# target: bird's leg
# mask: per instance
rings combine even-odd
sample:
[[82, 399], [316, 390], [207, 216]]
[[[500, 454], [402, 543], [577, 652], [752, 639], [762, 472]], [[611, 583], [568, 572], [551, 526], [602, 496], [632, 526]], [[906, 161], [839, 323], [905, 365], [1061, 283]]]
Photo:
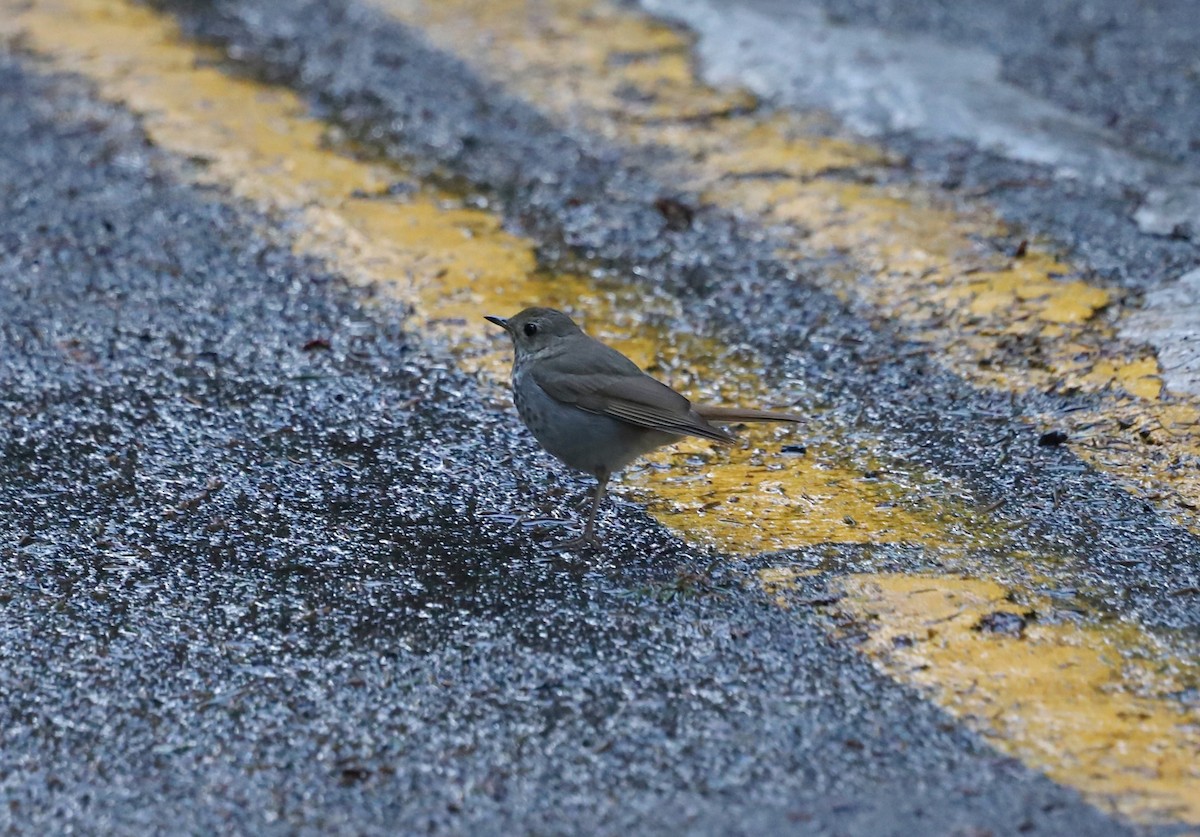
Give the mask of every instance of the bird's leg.
[[580, 537], [556, 545], [556, 549], [569, 549], [599, 544], [600, 540], [595, 533], [595, 522], [598, 511], [606, 494], [607, 484], [611, 475], [607, 469], [601, 469], [596, 472], [597, 481], [592, 504], [587, 517], [583, 533]]
[[607, 470], [601, 469], [597, 475], [597, 485], [594, 498], [587, 520], [582, 539], [589, 543], [598, 543], [599, 539], [595, 535], [595, 519], [606, 494], [607, 485], [610, 475]]

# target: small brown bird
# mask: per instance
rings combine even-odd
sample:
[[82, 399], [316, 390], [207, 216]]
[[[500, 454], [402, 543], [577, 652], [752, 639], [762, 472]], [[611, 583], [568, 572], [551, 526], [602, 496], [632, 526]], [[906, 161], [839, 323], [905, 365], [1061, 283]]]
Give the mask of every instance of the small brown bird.
[[612, 475], [642, 455], [688, 435], [731, 445], [736, 437], [708, 422], [800, 422], [798, 415], [751, 409], [696, 406], [675, 390], [649, 376], [626, 356], [584, 333], [568, 315], [553, 309], [533, 306], [508, 319], [487, 315], [486, 319], [507, 330], [515, 349], [512, 377], [514, 401], [520, 416], [542, 447], [570, 467], [594, 475], [598, 482], [582, 537], [558, 545], [565, 548], [596, 543], [595, 519]]

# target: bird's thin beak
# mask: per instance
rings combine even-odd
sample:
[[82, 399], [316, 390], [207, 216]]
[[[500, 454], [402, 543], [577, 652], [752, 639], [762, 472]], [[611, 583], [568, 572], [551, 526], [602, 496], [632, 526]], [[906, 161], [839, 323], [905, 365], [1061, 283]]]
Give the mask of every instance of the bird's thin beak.
[[488, 315], [485, 315], [485, 319], [499, 326], [507, 331], [511, 332], [509, 321], [505, 318]]

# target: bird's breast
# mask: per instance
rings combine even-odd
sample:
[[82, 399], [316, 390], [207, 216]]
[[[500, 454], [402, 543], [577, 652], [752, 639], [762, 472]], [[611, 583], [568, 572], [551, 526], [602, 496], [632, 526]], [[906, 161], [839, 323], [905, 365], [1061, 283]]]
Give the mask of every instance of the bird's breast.
[[557, 401], [548, 395], [530, 375], [515, 367], [513, 378], [514, 403], [521, 418], [543, 448], [572, 468], [594, 474], [615, 472], [644, 453], [675, 440], [676, 436], [639, 427], [607, 416], [585, 411], [573, 405]]

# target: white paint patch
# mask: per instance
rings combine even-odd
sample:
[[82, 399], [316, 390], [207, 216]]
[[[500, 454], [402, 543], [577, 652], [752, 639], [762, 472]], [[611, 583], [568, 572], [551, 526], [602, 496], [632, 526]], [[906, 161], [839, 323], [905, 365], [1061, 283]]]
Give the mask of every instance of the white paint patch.
[[981, 49], [960, 47], [926, 37], [891, 34], [878, 29], [830, 24], [823, 11], [799, 0], [640, 0], [648, 12], [683, 23], [696, 32], [705, 81], [714, 85], [737, 85], [789, 106], [822, 108], [839, 116], [852, 130], [868, 136], [903, 130], [925, 138], [966, 140], [983, 149], [1022, 161], [1048, 166], [1059, 176], [1140, 187], [1147, 197], [1134, 219], [1144, 232], [1160, 235], [1187, 235], [1200, 241], [1200, 179], [1187, 170], [1131, 151], [1111, 132], [1000, 79], [999, 58]]
[[1195, 269], [1183, 275], [1175, 282], [1147, 294], [1144, 308], [1123, 321], [1120, 332], [1123, 338], [1150, 343], [1156, 347], [1165, 386], [1173, 392], [1200, 395], [1200, 269]]

